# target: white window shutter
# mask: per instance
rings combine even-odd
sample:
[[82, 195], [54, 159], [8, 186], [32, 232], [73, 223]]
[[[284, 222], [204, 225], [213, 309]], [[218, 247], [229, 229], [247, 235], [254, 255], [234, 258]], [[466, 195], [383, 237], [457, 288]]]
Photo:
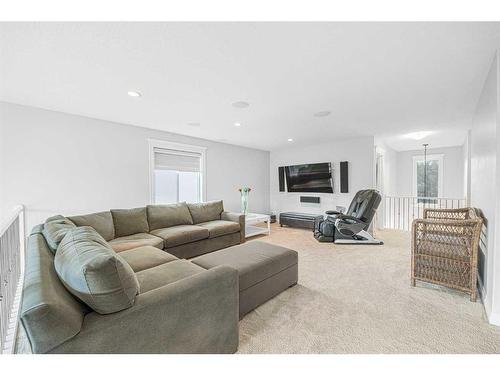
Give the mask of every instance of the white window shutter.
[[201, 172], [201, 154], [197, 153], [180, 151], [176, 150], [160, 149], [154, 148], [154, 166], [155, 170], [168, 170], [190, 172]]

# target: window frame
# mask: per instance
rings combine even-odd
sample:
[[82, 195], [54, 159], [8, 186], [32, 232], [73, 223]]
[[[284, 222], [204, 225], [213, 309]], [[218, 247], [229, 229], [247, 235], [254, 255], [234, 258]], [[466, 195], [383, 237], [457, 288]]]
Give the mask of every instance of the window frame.
[[[438, 162], [438, 197], [435, 198], [443, 198], [443, 178], [444, 174], [443, 165], [444, 154], [427, 154], [427, 161], [434, 160]], [[414, 155], [412, 161], [412, 190], [413, 196], [419, 198], [417, 194], [418, 194], [417, 186], [417, 161], [424, 161], [424, 155]], [[421, 197], [424, 198], [434, 198], [434, 197]]]
[[155, 196], [155, 184], [154, 167], [155, 163], [154, 150], [156, 148], [164, 149], [182, 152], [200, 153], [200, 196], [201, 202], [206, 202], [206, 147], [161, 140], [155, 139], [148, 139], [149, 170], [149, 204], [155, 204], [154, 198]]

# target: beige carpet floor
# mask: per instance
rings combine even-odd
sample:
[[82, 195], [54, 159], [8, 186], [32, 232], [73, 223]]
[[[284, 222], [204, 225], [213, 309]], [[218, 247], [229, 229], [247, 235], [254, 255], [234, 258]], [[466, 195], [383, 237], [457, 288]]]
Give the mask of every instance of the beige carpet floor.
[[240, 323], [240, 340], [239, 353], [500, 353], [500, 328], [488, 324], [482, 304], [470, 302], [467, 295], [444, 288], [438, 288], [419, 282], [415, 288], [410, 287], [410, 238], [407, 232], [384, 230], [376, 235], [386, 243], [381, 246], [351, 246], [317, 242], [310, 231], [278, 227], [274, 225], [271, 236], [263, 236], [257, 239], [295, 249], [299, 254], [299, 281], [297, 285], [287, 290], [249, 314]]

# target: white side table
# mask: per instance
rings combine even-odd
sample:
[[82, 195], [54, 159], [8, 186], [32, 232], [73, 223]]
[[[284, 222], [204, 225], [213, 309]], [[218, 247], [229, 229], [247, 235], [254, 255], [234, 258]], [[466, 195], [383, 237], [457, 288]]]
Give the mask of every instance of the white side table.
[[[267, 233], [269, 236], [271, 232], [270, 221], [270, 215], [261, 214], [255, 213], [247, 213], [245, 217], [245, 238]], [[255, 226], [255, 224], [262, 223], [267, 221], [267, 227]]]

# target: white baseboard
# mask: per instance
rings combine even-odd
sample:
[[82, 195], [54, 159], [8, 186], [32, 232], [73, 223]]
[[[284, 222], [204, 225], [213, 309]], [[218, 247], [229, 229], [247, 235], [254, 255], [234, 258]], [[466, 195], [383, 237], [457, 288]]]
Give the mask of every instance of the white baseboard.
[[478, 279], [479, 287], [479, 294], [489, 323], [493, 325], [500, 326], [500, 313], [494, 312], [489, 310], [485, 302], [486, 298], [486, 291], [482, 282], [480, 278]]
[[489, 323], [493, 325], [500, 326], [500, 313], [496, 312], [491, 312], [489, 318]]

